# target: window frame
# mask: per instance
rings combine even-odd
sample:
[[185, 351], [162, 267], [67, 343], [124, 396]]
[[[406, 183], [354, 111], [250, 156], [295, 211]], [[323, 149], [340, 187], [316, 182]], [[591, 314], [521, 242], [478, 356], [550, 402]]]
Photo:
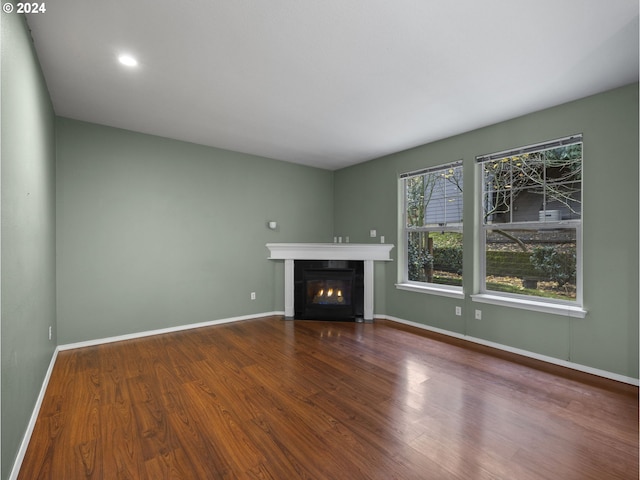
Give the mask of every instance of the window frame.
[[[462, 159], [457, 161], [399, 174], [398, 178], [399, 206], [399, 243], [398, 282], [395, 286], [399, 289], [416, 292], [433, 294], [458, 298], [464, 298], [463, 286], [449, 285], [430, 282], [423, 282], [409, 279], [409, 264], [408, 251], [409, 233], [414, 232], [455, 232], [463, 235], [464, 197], [464, 171]], [[407, 206], [407, 197], [408, 179], [422, 175], [448, 170], [452, 168], [459, 168], [462, 175], [463, 190], [460, 195], [461, 205], [461, 221], [448, 224], [432, 225], [413, 227], [408, 227]]]
[[[478, 243], [479, 293], [471, 296], [473, 301], [496, 304], [581, 318], [585, 316], [583, 293], [583, 209], [583, 176], [581, 172], [580, 180], [580, 218], [552, 221], [512, 221], [500, 223], [490, 223], [485, 221], [485, 189], [484, 166], [487, 162], [520, 155], [527, 153], [535, 153], [565, 146], [581, 144], [581, 171], [584, 167], [584, 143], [582, 134], [577, 134], [568, 137], [487, 155], [476, 157], [476, 164], [478, 181], [475, 199], [478, 204], [479, 217], [478, 221], [480, 238]], [[486, 281], [487, 273], [487, 253], [486, 249], [487, 231], [495, 230], [497, 226], [503, 231], [516, 230], [545, 230], [570, 229], [575, 231], [576, 261], [576, 300], [566, 300], [492, 290], [487, 289]]]

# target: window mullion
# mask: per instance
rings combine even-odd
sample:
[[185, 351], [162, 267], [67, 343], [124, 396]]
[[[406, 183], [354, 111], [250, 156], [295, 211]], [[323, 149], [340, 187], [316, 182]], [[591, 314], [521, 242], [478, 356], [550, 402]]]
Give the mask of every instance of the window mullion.
[[511, 167], [513, 163], [513, 159], [510, 159], [509, 162], [510, 167], [509, 172], [509, 183], [510, 186], [509, 191], [509, 216], [510, 222], [513, 222], [513, 215], [515, 198], [514, 197], [514, 191], [513, 184], [514, 186], [513, 175], [513, 168]]
[[543, 184], [542, 188], [543, 192], [543, 200], [542, 209], [546, 216], [547, 204], [547, 194], [548, 190], [547, 183], [547, 154], [546, 150], [543, 154]]

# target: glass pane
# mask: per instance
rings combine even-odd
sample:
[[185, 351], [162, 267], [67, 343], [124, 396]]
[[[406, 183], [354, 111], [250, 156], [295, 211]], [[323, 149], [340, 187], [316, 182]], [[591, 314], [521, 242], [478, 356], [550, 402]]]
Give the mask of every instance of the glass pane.
[[417, 176], [415, 177], [411, 177], [405, 180], [406, 209], [407, 227], [418, 227], [423, 225], [424, 221], [424, 193], [423, 176]]
[[408, 244], [407, 249], [408, 259], [407, 263], [408, 269], [408, 280], [419, 282], [430, 282], [432, 277], [432, 256], [429, 252], [428, 232], [408, 232]]
[[407, 227], [418, 227], [430, 225], [443, 226], [449, 224], [458, 224], [462, 222], [462, 198], [463, 184], [462, 165], [446, 167], [439, 170], [405, 179], [405, 199], [407, 223]]
[[544, 152], [535, 152], [512, 157], [511, 156], [514, 182], [516, 187], [523, 187], [542, 186], [545, 180], [545, 156]]
[[456, 232], [441, 232], [443, 233], [430, 232], [430, 237], [433, 243], [433, 283], [447, 285], [451, 285], [462, 286], [463, 250], [463, 237], [462, 233]]
[[545, 191], [544, 201], [541, 207], [546, 213], [546, 219], [558, 220], [581, 219], [581, 183], [569, 184], [547, 184]]
[[408, 280], [412, 281], [448, 285], [462, 286], [462, 233], [454, 232], [408, 232]]
[[446, 220], [446, 214], [445, 207], [446, 203], [444, 178], [439, 174], [432, 174], [434, 173], [425, 175], [425, 225], [434, 225], [445, 224]]
[[543, 189], [540, 186], [520, 187], [517, 192], [514, 192], [513, 203], [513, 213], [511, 219], [512, 222], [536, 222], [540, 221], [540, 212], [543, 207], [544, 203]]
[[512, 230], [488, 230], [486, 234], [486, 290], [495, 291], [572, 301], [576, 301], [576, 230], [572, 229], [536, 230], [532, 229]]
[[[438, 210], [443, 214], [435, 221], [427, 223], [432, 224], [442, 225], [458, 223], [462, 223], [462, 203], [463, 179], [462, 166], [460, 166], [451, 167], [444, 169], [433, 175], [438, 175], [438, 193], [441, 205]], [[427, 209], [432, 209], [430, 204]]]
[[485, 224], [521, 222], [556, 221], [581, 218], [582, 143], [569, 146], [494, 160], [483, 163], [483, 211]]
[[509, 157], [501, 160], [484, 163], [483, 166], [484, 199], [483, 206], [484, 209], [483, 216], [485, 223], [506, 223], [510, 221], [511, 209], [511, 171]]
[[581, 145], [575, 145], [562, 149], [551, 150], [547, 152], [545, 196], [544, 211], [552, 210], [557, 211], [560, 220], [581, 219], [581, 193], [582, 161], [581, 157], [575, 158], [577, 154], [581, 154]]

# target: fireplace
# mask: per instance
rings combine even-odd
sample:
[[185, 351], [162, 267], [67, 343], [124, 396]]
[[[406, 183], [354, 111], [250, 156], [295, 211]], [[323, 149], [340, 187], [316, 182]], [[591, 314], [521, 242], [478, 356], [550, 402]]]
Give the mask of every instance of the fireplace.
[[362, 320], [363, 316], [364, 296], [364, 261], [324, 260], [296, 260], [294, 267], [294, 319], [342, 320]]
[[[319, 243], [270, 243], [265, 245], [270, 253], [269, 259], [276, 261], [284, 260], [284, 318], [290, 320], [295, 318], [294, 300], [295, 294], [294, 269], [294, 264], [300, 261], [316, 260], [327, 261], [355, 261], [362, 265], [364, 273], [362, 277], [363, 287], [363, 321], [368, 322], [373, 321], [374, 311], [374, 261], [391, 261], [390, 252], [394, 245], [386, 244], [353, 244]], [[356, 319], [359, 313], [356, 309]]]

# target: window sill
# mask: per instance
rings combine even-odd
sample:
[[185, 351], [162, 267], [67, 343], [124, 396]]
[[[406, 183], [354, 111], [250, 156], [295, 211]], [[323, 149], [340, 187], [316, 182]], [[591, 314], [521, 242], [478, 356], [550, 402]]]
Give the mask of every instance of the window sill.
[[439, 288], [435, 286], [429, 286], [406, 283], [400, 283], [395, 285], [397, 289], [421, 293], [438, 295], [461, 299], [464, 299], [464, 292], [460, 289], [461, 290], [456, 290], [445, 288]]
[[536, 301], [524, 299], [520, 299], [488, 294], [476, 294], [471, 296], [473, 302], [485, 303], [540, 312], [576, 318], [585, 318], [587, 311], [578, 306], [564, 305], [540, 301]]

